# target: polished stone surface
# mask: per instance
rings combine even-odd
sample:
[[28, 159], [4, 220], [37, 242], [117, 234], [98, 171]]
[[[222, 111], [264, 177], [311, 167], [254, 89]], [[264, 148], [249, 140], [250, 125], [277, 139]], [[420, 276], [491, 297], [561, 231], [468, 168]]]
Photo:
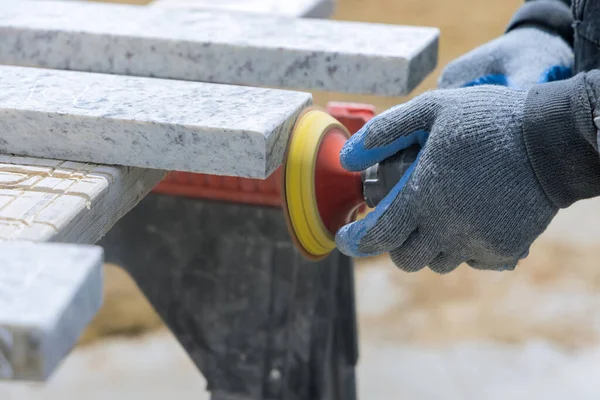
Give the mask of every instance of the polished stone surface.
[[309, 93], [214, 84], [20, 67], [0, 66], [0, 153], [76, 161], [255, 178], [266, 178], [280, 165], [288, 138], [298, 114], [313, 101]]
[[103, 237], [118, 220], [135, 206], [164, 178], [165, 172], [160, 170], [124, 167], [106, 166], [86, 163], [4, 155], [0, 155], [0, 241], [59, 242], [94, 244]]
[[155, 0], [149, 5], [163, 7], [180, 7], [237, 12], [278, 15], [290, 17], [323, 18], [330, 18], [333, 13], [335, 5], [335, 0], [222, 0], [218, 1], [210, 0]]
[[0, 379], [11, 380], [45, 381], [73, 348], [84, 329], [101, 307], [103, 296], [103, 279], [102, 274], [103, 252], [100, 247], [56, 244], [14, 243], [2, 242], [0, 246]]
[[197, 81], [379, 95], [407, 95], [436, 67], [439, 30], [435, 28], [416, 27], [298, 18], [168, 7], [155, 7], [58, 1], [37, 1], [34, 8], [28, 1], [6, 3], [0, 10], [0, 63]]

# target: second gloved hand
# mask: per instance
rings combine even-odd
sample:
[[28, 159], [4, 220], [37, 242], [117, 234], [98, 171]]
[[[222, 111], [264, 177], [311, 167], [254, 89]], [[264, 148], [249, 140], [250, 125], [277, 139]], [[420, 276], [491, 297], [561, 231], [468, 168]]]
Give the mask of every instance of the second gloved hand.
[[494, 84], [516, 88], [527, 89], [536, 84], [566, 79], [571, 76], [574, 56], [571, 47], [559, 36], [534, 27], [523, 27], [511, 31], [496, 39], [464, 55], [448, 64], [441, 74], [438, 84], [439, 88], [454, 88], [484, 84]]
[[467, 88], [427, 92], [405, 104], [397, 106], [374, 118], [350, 139], [340, 153], [342, 165], [349, 170], [361, 171], [416, 143], [423, 146], [418, 158], [401, 180], [376, 208], [363, 219], [345, 226], [336, 235], [337, 246], [345, 254], [351, 256], [366, 256], [390, 252], [394, 264], [407, 271], [415, 271], [427, 266], [439, 273], [450, 272], [463, 262], [480, 269], [512, 269], [527, 252], [532, 242], [543, 232], [559, 210], [548, 198], [537, 180], [528, 157], [522, 133], [523, 109], [527, 92], [503, 87], [486, 85]]

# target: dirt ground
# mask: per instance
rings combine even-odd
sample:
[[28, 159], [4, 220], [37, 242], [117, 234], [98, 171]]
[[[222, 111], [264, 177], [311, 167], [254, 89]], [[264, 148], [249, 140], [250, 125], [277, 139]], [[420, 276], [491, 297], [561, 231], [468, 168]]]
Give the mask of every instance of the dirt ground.
[[[419, 343], [438, 344], [450, 341], [485, 339], [508, 343], [520, 343], [533, 337], [545, 339], [565, 348], [587, 345], [598, 340], [597, 324], [590, 322], [595, 313], [589, 309], [591, 302], [577, 302], [577, 296], [585, 294], [594, 298], [600, 293], [600, 269], [596, 267], [600, 252], [596, 247], [543, 239], [535, 245], [530, 256], [517, 271], [509, 274], [483, 273], [462, 267], [454, 273], [443, 277], [427, 271], [411, 274], [399, 273], [386, 257], [358, 262], [360, 321], [362, 334], [376, 336], [382, 339]], [[442, 67], [455, 57], [501, 34], [510, 17], [523, 0], [339, 0], [335, 19], [401, 24], [435, 26], [441, 29], [439, 64], [437, 69], [411, 96], [434, 87]], [[113, 335], [130, 335], [161, 328], [161, 321], [128, 277], [116, 267], [107, 266], [107, 297], [103, 309], [85, 334], [82, 343], [88, 343], [98, 338]], [[367, 102], [377, 105], [379, 112], [408, 99], [404, 98], [380, 98], [323, 93], [315, 93], [316, 102], [321, 105], [330, 100]], [[390, 293], [385, 307], [368, 305], [371, 297], [381, 303], [381, 296], [370, 295], [383, 287]]]

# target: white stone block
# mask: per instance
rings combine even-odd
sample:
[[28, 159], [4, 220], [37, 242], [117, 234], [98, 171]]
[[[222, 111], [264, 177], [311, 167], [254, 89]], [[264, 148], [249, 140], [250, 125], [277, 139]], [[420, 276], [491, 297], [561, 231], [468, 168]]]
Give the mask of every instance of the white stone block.
[[57, 244], [11, 243], [0, 243], [0, 380], [14, 380], [43, 381], [48, 378], [64, 358], [72, 349], [86, 326], [93, 318], [101, 306], [103, 297], [102, 273], [103, 249], [93, 246], [81, 246]]
[[106, 166], [64, 161], [0, 155], [0, 241], [64, 242], [86, 244], [95, 244], [123, 216], [151, 191], [165, 175], [165, 171], [148, 169]]
[[0, 153], [96, 163], [256, 178], [266, 178], [280, 165], [289, 134], [299, 113], [312, 102], [312, 96], [308, 93], [213, 84], [32, 68], [0, 66]]
[[75, 2], [48, 1], [37, 1], [34, 7], [27, 1], [7, 3], [0, 9], [0, 63], [18, 65], [232, 84], [396, 96], [408, 94], [436, 67], [439, 29], [285, 17], [243, 13], [216, 12], [208, 10]]
[[276, 15], [291, 17], [322, 18], [330, 18], [334, 10], [334, 0], [222, 0], [218, 1], [212, 0], [154, 0], [149, 6], [170, 7], [176, 7], [194, 9], [200, 9], [233, 12], [239, 12]]

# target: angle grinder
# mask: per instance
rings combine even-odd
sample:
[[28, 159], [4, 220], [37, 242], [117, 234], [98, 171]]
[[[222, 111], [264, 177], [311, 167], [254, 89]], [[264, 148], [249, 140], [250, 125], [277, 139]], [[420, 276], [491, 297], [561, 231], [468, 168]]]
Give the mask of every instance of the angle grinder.
[[340, 165], [340, 151], [351, 135], [342, 124], [326, 112], [316, 108], [307, 108], [298, 118], [288, 142], [281, 171], [281, 192], [283, 209], [290, 235], [294, 243], [303, 256], [314, 261], [327, 257], [335, 248], [335, 233], [343, 226], [356, 220], [359, 208], [364, 205], [373, 208], [390, 192], [417, 157], [420, 146], [415, 145], [361, 172], [349, 172]]

